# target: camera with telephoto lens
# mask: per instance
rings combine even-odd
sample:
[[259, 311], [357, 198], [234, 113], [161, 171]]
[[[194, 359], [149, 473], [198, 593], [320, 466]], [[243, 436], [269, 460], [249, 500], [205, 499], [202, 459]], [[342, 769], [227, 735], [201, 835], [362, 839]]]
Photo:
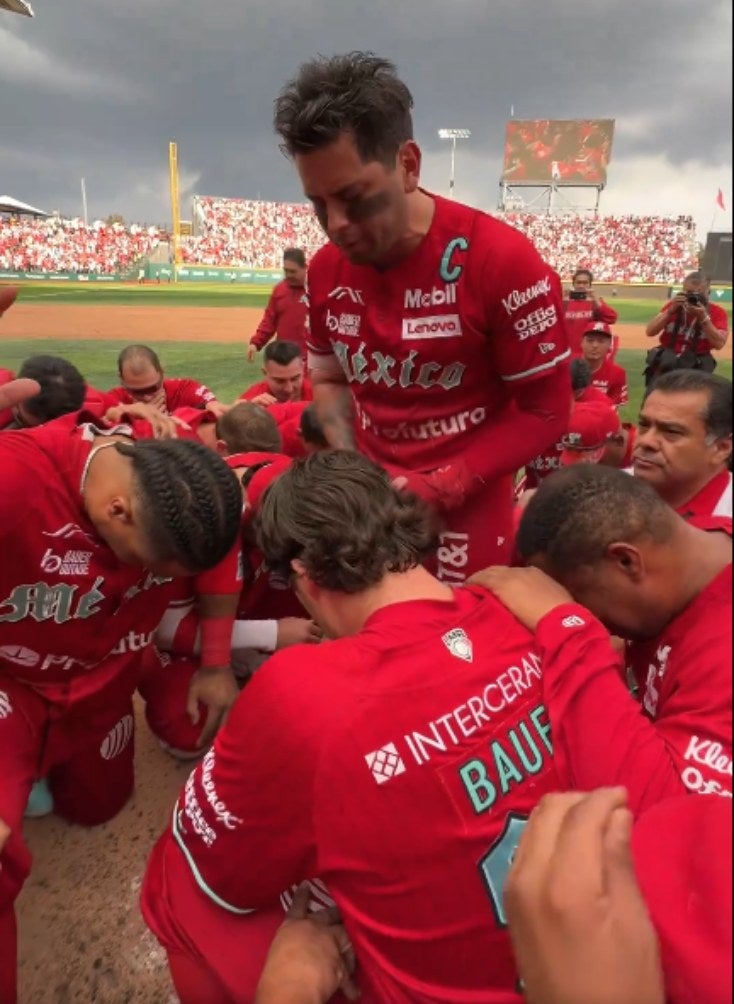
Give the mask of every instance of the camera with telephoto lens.
[[703, 294], [695, 293], [686, 293], [686, 302], [690, 305], [695, 307], [706, 306], [706, 299]]

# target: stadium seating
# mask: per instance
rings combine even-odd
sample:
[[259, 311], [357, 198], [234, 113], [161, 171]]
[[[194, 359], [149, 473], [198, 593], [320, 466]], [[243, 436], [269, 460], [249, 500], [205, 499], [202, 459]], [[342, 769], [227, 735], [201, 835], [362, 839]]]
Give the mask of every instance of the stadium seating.
[[197, 236], [184, 238], [182, 245], [183, 260], [188, 263], [211, 265], [228, 265], [255, 268], [280, 268], [282, 264], [282, 251], [288, 247], [301, 247], [310, 255], [322, 245], [325, 239], [309, 205], [304, 204], [207, 197], [197, 197], [194, 202], [194, 216]]
[[37, 271], [50, 272], [69, 271], [77, 273], [108, 274], [123, 271], [141, 257], [151, 252], [165, 236], [155, 227], [144, 227], [134, 224], [128, 228], [119, 223], [107, 224], [101, 221], [85, 224], [80, 219], [65, 219], [53, 216], [46, 219], [16, 218], [0, 219], [0, 269], [32, 272]]
[[551, 263], [563, 279], [569, 279], [578, 266], [590, 269], [596, 282], [653, 282], [666, 283], [680, 280], [697, 266], [698, 253], [694, 222], [691, 216], [667, 217], [623, 215], [600, 216], [532, 214], [508, 212], [495, 214], [528, 236], [545, 259]]
[[[495, 214], [527, 235], [565, 281], [579, 265], [590, 269], [598, 282], [676, 282], [698, 266], [694, 223], [691, 217], [558, 215], [508, 212]], [[276, 269], [282, 265], [282, 251], [289, 246], [302, 247], [310, 257], [324, 242], [324, 236], [310, 206], [305, 204], [208, 197], [195, 197], [194, 216], [196, 235], [182, 238], [182, 260], [188, 264]], [[95, 222], [88, 226], [77, 219], [68, 220], [52, 217], [46, 220], [0, 219], [0, 269], [109, 273], [123, 271], [169, 237], [157, 228]]]

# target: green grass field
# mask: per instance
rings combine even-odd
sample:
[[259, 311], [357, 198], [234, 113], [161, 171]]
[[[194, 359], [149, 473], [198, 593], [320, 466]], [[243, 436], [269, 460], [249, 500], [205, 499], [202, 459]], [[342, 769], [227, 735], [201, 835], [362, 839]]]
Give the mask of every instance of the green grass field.
[[[233, 401], [247, 387], [261, 377], [260, 363], [246, 363], [243, 347], [236, 344], [181, 342], [167, 342], [159, 346], [162, 361], [168, 376], [184, 376], [199, 379], [213, 390], [222, 401]], [[2, 365], [17, 370], [23, 360], [30, 354], [48, 353], [62, 356], [75, 364], [91, 384], [101, 389], [107, 389], [116, 384], [116, 357], [127, 342], [66, 341], [49, 339], [32, 341], [2, 340]], [[644, 356], [642, 351], [620, 350], [616, 359], [627, 371], [630, 396], [630, 403], [623, 413], [624, 420], [635, 421], [642, 397]], [[732, 361], [721, 360], [716, 373], [732, 379]]]

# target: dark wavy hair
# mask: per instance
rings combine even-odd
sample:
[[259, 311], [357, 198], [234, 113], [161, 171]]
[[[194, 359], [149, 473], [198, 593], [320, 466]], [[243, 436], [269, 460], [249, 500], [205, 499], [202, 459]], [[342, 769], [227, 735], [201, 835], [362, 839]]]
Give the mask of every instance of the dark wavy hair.
[[393, 166], [400, 146], [413, 137], [412, 109], [413, 99], [406, 85], [398, 78], [395, 66], [389, 61], [370, 52], [353, 51], [346, 54], [317, 58], [303, 64], [295, 78], [286, 84], [275, 102], [274, 127], [281, 138], [283, 150], [291, 156], [310, 152], [330, 144], [344, 133], [352, 134], [363, 162], [379, 161], [388, 166]]
[[276, 480], [264, 495], [257, 523], [257, 534], [259, 546], [270, 569], [287, 580], [293, 573], [291, 561], [299, 558], [312, 580], [325, 589], [347, 593], [356, 593], [376, 584], [389, 572], [403, 572], [419, 565], [435, 550], [438, 540], [433, 518], [425, 505], [412, 494], [397, 492], [385, 471], [356, 452], [340, 450], [316, 453], [296, 462]]

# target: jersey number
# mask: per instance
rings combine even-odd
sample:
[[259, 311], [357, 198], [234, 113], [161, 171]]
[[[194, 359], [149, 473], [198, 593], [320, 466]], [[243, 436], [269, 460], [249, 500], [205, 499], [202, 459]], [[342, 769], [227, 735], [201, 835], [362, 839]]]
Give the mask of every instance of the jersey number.
[[509, 870], [513, 862], [515, 853], [523, 831], [529, 818], [509, 812], [502, 833], [479, 863], [480, 872], [489, 896], [495, 918], [499, 926], [505, 928], [507, 924], [503, 898], [504, 888]]

